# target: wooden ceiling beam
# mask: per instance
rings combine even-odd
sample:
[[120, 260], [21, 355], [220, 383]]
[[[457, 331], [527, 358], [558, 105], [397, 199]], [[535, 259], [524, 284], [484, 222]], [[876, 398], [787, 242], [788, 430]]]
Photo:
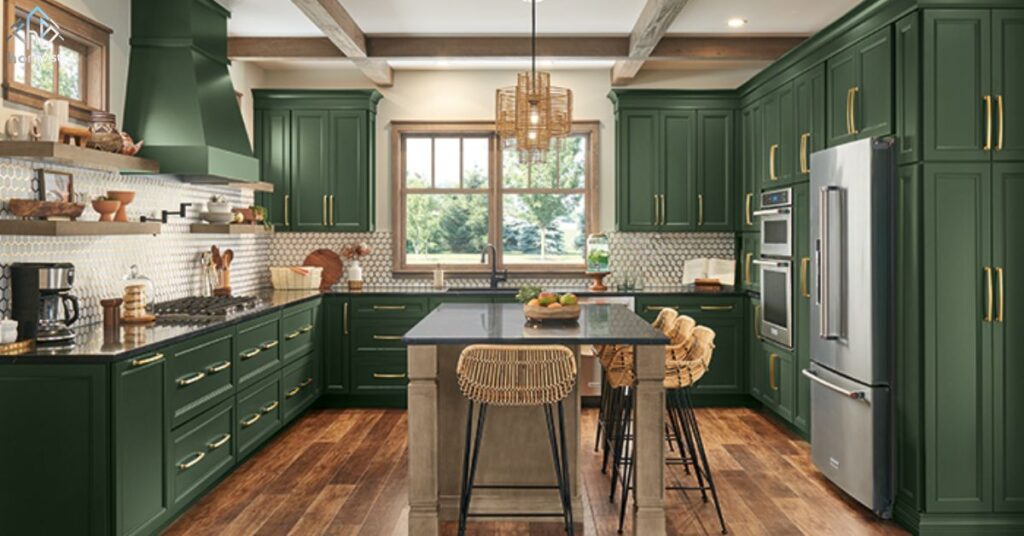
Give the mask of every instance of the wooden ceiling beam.
[[[366, 40], [370, 57], [407, 58], [518, 58], [529, 57], [531, 52], [531, 42], [529, 37], [370, 37]], [[628, 54], [629, 39], [623, 37], [580, 36], [576, 37], [537, 37], [537, 57], [556, 58], [608, 58], [623, 57]]]
[[346, 57], [351, 58], [364, 74], [376, 84], [382, 86], [391, 86], [393, 82], [393, 72], [386, 60], [368, 59], [365, 35], [338, 0], [291, 0], [327, 37]]
[[645, 5], [630, 35], [629, 59], [616, 61], [612, 69], [612, 85], [626, 84], [633, 79], [641, 68], [645, 60], [649, 57], [689, 0], [647, 0]]
[[228, 58], [253, 60], [266, 59], [279, 59], [298, 58], [317, 59], [346, 58], [345, 54], [326, 37], [229, 37], [227, 45]]

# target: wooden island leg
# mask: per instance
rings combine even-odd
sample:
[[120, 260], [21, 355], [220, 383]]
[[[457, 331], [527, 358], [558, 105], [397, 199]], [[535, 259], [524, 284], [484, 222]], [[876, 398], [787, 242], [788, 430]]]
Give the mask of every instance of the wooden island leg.
[[664, 502], [665, 486], [664, 463], [664, 421], [665, 393], [663, 385], [664, 373], [664, 348], [656, 345], [635, 346], [635, 370], [637, 379], [635, 413], [635, 497], [637, 508], [633, 526], [633, 534], [645, 536], [664, 536], [666, 532], [666, 522]]
[[436, 346], [408, 346], [408, 408], [409, 504], [408, 535], [438, 536], [439, 532], [438, 449], [438, 371]]

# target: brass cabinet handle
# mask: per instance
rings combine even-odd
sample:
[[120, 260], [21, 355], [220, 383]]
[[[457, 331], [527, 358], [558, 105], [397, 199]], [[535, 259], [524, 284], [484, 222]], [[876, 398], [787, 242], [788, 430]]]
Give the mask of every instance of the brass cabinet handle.
[[752, 219], [752, 207], [753, 193], [749, 192], [746, 194], [745, 209], [745, 222], [747, 226], [753, 226]]
[[704, 226], [704, 198], [702, 194], [698, 194], [698, 226]]
[[997, 312], [996, 321], [1002, 323], [1004, 320], [1004, 305], [1005, 297], [1004, 274], [1004, 269], [1001, 267], [997, 267], [996, 271], [999, 288], [999, 293], [998, 297], [999, 301]]
[[205, 370], [209, 374], [214, 374], [226, 370], [231, 367], [231, 361], [226, 361], [213, 365], [212, 365]]
[[285, 193], [283, 206], [284, 208], [284, 226], [290, 226], [289, 219], [289, 211], [290, 195]]
[[761, 340], [760, 323], [760, 318], [761, 304], [754, 305], [754, 321], [753, 325], [755, 337]]
[[385, 373], [373, 373], [372, 377], [375, 379], [402, 379], [406, 378], [406, 374], [404, 373], [393, 374]]
[[659, 195], [653, 195], [654, 203], [654, 225], [660, 225], [661, 223], [659, 214], [660, 206]]
[[349, 335], [349, 302], [344, 302], [343, 305], [343, 335]]
[[992, 99], [990, 95], [987, 95], [983, 97], [986, 109], [986, 127], [985, 144], [983, 148], [984, 151], [988, 151], [992, 149]]
[[770, 379], [770, 388], [774, 391], [778, 391], [778, 386], [776, 382], [775, 360], [779, 357], [773, 353], [769, 355], [770, 372], [769, 370]]
[[663, 225], [667, 224], [665, 195], [661, 193], [660, 197], [661, 213], [661, 224]]
[[801, 295], [805, 298], [811, 298], [808, 286], [808, 272], [810, 261], [810, 257], [801, 257], [800, 280], [800, 289]]
[[207, 448], [212, 451], [217, 449], [227, 444], [231, 437], [231, 434], [225, 433], [219, 438], [207, 444]]
[[810, 142], [811, 133], [807, 132], [800, 135], [800, 167], [801, 173], [806, 175], [810, 173], [809, 164], [809, 158]]
[[403, 337], [399, 335], [376, 335], [376, 334], [372, 336], [373, 340], [384, 341], [400, 341]]
[[859, 91], [859, 86], [853, 86], [848, 90], [847, 107], [847, 114], [848, 134], [853, 135], [859, 133], [856, 124], [856, 119], [855, 108], [856, 96]]
[[244, 361], [255, 357], [261, 353], [261, 348], [254, 348], [247, 351], [240, 353], [241, 360]]
[[778, 177], [776, 174], [776, 153], [779, 148], [779, 144], [771, 144], [769, 152], [769, 177], [771, 181], [777, 181]]
[[659, 312], [663, 309], [669, 309], [678, 310], [678, 306], [651, 305], [645, 307], [645, 311], [650, 312]]
[[327, 221], [327, 196], [326, 194], [322, 196], [322, 225], [326, 226], [328, 222]]
[[308, 324], [298, 329], [300, 330], [297, 330], [301, 333], [308, 333], [312, 330], [314, 326], [312, 324]]
[[372, 305], [373, 310], [388, 311], [403, 311], [408, 307], [405, 305]]
[[178, 379], [177, 382], [179, 386], [187, 386], [195, 383], [205, 378], [207, 374], [204, 372], [196, 372], [189, 376], [183, 377]]
[[265, 414], [267, 414], [273, 411], [279, 407], [279, 402], [276, 400], [266, 406], [260, 409]]
[[296, 386], [287, 393], [286, 394], [286, 398], [291, 398], [295, 396], [300, 392], [302, 388], [298, 386]]
[[162, 353], [158, 353], [146, 358], [137, 358], [132, 360], [131, 365], [133, 367], [140, 367], [162, 361], [166, 356]]
[[293, 332], [292, 332], [285, 335], [285, 340], [288, 341], [292, 340], [296, 338], [302, 334], [302, 332], [298, 330]]
[[299, 385], [300, 388], [304, 388], [312, 384], [313, 382], [313, 378], [309, 377], [306, 378], [306, 379], [302, 381]]
[[206, 454], [205, 452], [195, 452], [190, 460], [186, 462], [180, 463], [178, 465], [179, 470], [187, 470], [193, 467], [205, 458]]
[[997, 105], [999, 126], [998, 127], [996, 147], [996, 151], [1001, 151], [1004, 144], [1004, 124], [1005, 120], [1004, 115], [1003, 95], [997, 95], [996, 98]]
[[752, 284], [751, 269], [752, 265], [753, 253], [749, 252], [745, 254], [744, 269], [744, 282], [748, 285]]
[[261, 350], [267, 350], [272, 349], [278, 346], [279, 345], [279, 341], [275, 339], [274, 340], [268, 341], [261, 344], [260, 347]]
[[986, 279], [986, 312], [983, 320], [987, 322], [991, 322], [993, 318], [993, 287], [992, 268], [987, 266], [983, 268]]
[[701, 305], [700, 308], [701, 311], [732, 311], [735, 307], [731, 305]]
[[335, 222], [334, 207], [334, 196], [332, 193], [329, 197], [329, 210], [328, 208], [329, 222], [330, 226], [334, 226]]
[[246, 428], [250, 427], [260, 420], [262, 416], [262, 413], [256, 413], [241, 421], [240, 422], [242, 428]]

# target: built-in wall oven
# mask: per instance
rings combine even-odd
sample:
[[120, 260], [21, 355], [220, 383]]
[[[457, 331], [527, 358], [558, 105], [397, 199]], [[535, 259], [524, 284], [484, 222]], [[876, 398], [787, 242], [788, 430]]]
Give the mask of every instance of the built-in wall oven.
[[787, 348], [792, 348], [793, 314], [793, 286], [792, 271], [793, 239], [793, 221], [792, 188], [764, 192], [761, 196], [761, 209], [753, 213], [759, 218], [761, 233], [761, 257], [754, 261], [760, 272], [761, 311], [760, 332], [763, 337]]

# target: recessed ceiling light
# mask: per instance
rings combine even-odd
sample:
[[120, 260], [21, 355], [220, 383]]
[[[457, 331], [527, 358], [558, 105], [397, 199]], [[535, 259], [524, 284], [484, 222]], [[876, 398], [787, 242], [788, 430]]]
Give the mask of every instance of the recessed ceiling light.
[[732, 18], [727, 21], [728, 26], [734, 28], [739, 28], [743, 26], [747, 23], [747, 20], [740, 18]]

